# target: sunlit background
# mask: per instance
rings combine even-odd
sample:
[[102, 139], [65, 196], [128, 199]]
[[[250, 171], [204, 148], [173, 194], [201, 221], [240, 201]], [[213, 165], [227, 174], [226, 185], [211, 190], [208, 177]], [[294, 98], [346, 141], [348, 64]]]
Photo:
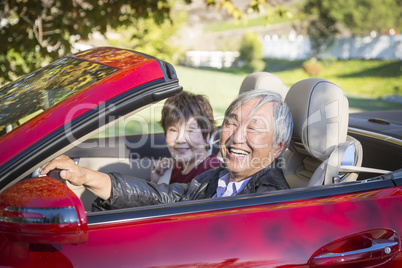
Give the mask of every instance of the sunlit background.
[[9, 1], [0, 2], [0, 86], [65, 55], [93, 47], [110, 46], [132, 49], [158, 57], [171, 63], [175, 66], [181, 83], [185, 90], [206, 95], [211, 103], [218, 121], [231, 101], [237, 96], [241, 83], [247, 74], [257, 71], [267, 71], [279, 76], [288, 87], [305, 78], [318, 77], [332, 81], [343, 89], [349, 100], [350, 112], [390, 109], [402, 109], [402, 48], [401, 21], [402, 7], [398, 0], [365, 0], [353, 1], [331, 0], [281, 0], [276, 1], [254, 0], [247, 1], [207, 0], [195, 0], [191, 1], [167, 0], [153, 1], [152, 6], [144, 0], [115, 2], [110, 0], [99, 1], [89, 0], [73, 0]]

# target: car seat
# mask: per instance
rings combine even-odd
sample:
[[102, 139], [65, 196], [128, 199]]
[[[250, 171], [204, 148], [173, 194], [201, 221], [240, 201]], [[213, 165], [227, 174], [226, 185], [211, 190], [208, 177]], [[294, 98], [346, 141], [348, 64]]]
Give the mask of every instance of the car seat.
[[285, 100], [292, 114], [294, 124], [293, 135], [288, 149], [284, 154], [284, 170], [285, 176], [291, 188], [321, 185], [357, 180], [357, 172], [341, 172], [341, 166], [346, 165], [360, 167], [362, 162], [362, 147], [359, 141], [347, 135], [349, 111], [348, 101], [340, 87], [326, 80], [318, 78], [310, 78], [298, 82], [291, 87], [288, 92]]
[[240, 88], [239, 92], [239, 96], [240, 94], [253, 89], [264, 89], [271, 90], [277, 92], [281, 94], [282, 98], [285, 98], [287, 90], [287, 87], [279, 77], [271, 73], [267, 72], [254, 72], [256, 73], [249, 74], [243, 81]]

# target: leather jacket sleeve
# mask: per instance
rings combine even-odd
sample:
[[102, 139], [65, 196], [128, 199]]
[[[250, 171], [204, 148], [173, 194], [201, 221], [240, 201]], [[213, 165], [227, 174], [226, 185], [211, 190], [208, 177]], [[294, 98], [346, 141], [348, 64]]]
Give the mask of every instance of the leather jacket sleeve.
[[157, 184], [152, 183], [144, 179], [126, 178], [119, 173], [109, 173], [112, 184], [112, 196], [107, 200], [97, 198], [92, 205], [92, 211], [98, 211], [143, 206], [167, 203], [172, 203], [187, 200], [198, 199], [205, 189], [207, 187], [211, 172], [207, 171], [198, 176], [189, 183]]
[[[104, 200], [97, 198], [92, 205], [92, 211], [96, 211], [134, 207], [177, 202], [181, 201], [211, 198], [216, 192], [219, 177], [222, 177], [227, 171], [223, 166], [215, 169], [209, 170], [199, 175], [189, 183], [157, 184], [141, 179], [126, 178], [118, 173], [109, 173], [112, 184], [112, 195], [108, 200]], [[245, 187], [239, 194], [247, 194], [258, 193], [276, 190], [288, 189], [289, 187], [283, 174], [282, 170], [268, 166], [262, 170], [253, 175]]]

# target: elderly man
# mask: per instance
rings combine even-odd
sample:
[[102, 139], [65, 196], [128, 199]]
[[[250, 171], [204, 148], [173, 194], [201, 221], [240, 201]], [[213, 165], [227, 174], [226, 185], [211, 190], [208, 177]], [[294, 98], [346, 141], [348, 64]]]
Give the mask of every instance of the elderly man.
[[188, 184], [176, 183], [170, 185], [164, 184], [158, 185], [142, 179], [128, 179], [118, 173], [107, 174], [77, 166], [72, 160], [65, 156], [61, 156], [42, 167], [41, 174], [46, 174], [54, 169], [61, 169], [60, 177], [69, 181], [75, 185], [83, 185], [99, 197], [94, 203], [92, 209], [96, 211], [183, 201], [264, 192], [289, 188], [281, 169], [277, 167], [277, 158], [287, 146], [291, 138], [293, 125], [291, 115], [287, 106], [278, 93], [265, 90], [253, 90], [240, 95], [227, 109], [222, 127], [219, 145], [224, 164], [219, 168], [207, 171], [198, 176]]

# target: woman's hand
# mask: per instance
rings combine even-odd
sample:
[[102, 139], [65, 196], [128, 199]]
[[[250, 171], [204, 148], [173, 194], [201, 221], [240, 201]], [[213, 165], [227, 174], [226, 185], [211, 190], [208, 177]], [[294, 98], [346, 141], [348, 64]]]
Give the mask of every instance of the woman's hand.
[[167, 170], [173, 166], [173, 159], [167, 158], [161, 158], [163, 159], [154, 162], [151, 168], [151, 182], [156, 183], [158, 183], [159, 179], [163, 176], [166, 171]]

